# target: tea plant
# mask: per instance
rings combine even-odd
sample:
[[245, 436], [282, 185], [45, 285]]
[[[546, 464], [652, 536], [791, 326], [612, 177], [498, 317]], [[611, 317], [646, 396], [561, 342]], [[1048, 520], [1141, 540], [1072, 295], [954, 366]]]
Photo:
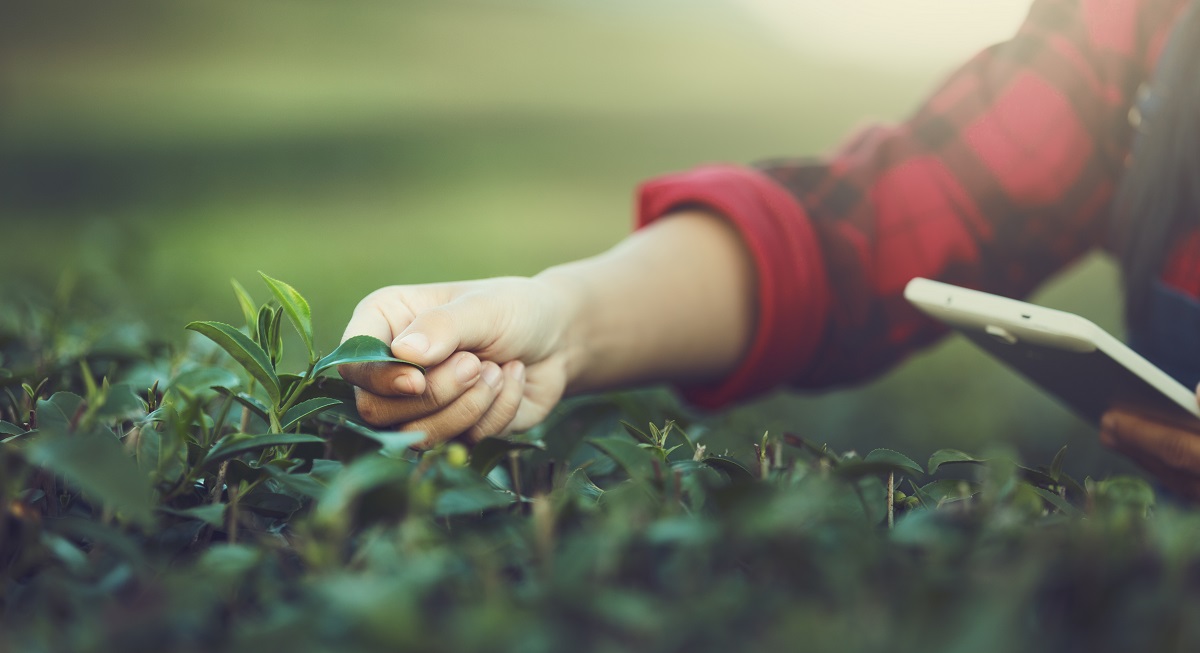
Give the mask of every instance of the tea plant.
[[[1046, 467], [1021, 466], [1000, 449], [985, 457], [943, 449], [923, 464], [890, 449], [840, 454], [806, 434], [765, 434], [740, 457], [710, 451], [702, 428], [688, 420], [643, 422], [637, 395], [570, 400], [539, 428], [508, 440], [487, 439], [469, 451], [457, 443], [420, 455], [410, 450], [422, 434], [380, 432], [361, 423], [346, 383], [327, 373], [343, 362], [397, 362], [382, 341], [353, 337], [323, 357], [316, 349], [309, 305], [290, 285], [263, 275], [273, 300], [260, 305], [235, 281], [245, 326], [199, 321], [187, 326], [202, 336], [180, 350], [142, 337], [115, 339], [59, 309], [31, 307], [0, 331], [0, 438], [0, 651], [217, 650], [627, 651], [632, 650], [1190, 650], [1200, 639], [1189, 609], [1200, 604], [1200, 514], [1188, 507], [1160, 505], [1144, 480], [1122, 477], [1078, 482], [1062, 471], [1065, 448]], [[294, 328], [308, 361], [300, 374], [281, 372], [284, 316]]]

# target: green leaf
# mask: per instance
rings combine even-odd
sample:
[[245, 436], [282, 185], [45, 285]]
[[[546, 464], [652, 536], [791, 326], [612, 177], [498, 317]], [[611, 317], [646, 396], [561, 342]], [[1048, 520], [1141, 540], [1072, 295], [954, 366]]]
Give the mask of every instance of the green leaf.
[[235, 279], [231, 279], [231, 283], [233, 287], [246, 322], [246, 327], [252, 330], [256, 328], [257, 324], [257, 316], [256, 303], [242, 285]]
[[482, 476], [486, 476], [489, 471], [503, 460], [509, 452], [514, 451], [535, 449], [545, 451], [545, 445], [541, 441], [531, 442], [523, 442], [494, 437], [487, 437], [480, 441], [471, 451], [470, 462], [470, 467]]
[[313, 435], [280, 433], [276, 434], [250, 435], [246, 434], [232, 434], [221, 439], [209, 450], [203, 462], [206, 466], [247, 452], [265, 449], [270, 447], [317, 442], [325, 442], [322, 438]]
[[940, 503], [969, 497], [978, 492], [979, 488], [978, 484], [955, 479], [941, 479], [927, 484], [918, 488], [913, 485], [916, 494], [928, 508], [933, 509]]
[[60, 404], [65, 402], [53, 402], [49, 400], [39, 399], [36, 404], [37, 426], [39, 431], [55, 434], [64, 434], [70, 431], [70, 417], [65, 414]]
[[901, 470], [911, 475], [924, 475], [925, 471], [921, 466], [907, 456], [893, 450], [881, 448], [872, 451], [864, 458], [864, 462], [871, 463], [883, 463], [895, 466], [897, 470]]
[[1066, 515], [1073, 518], [1082, 517], [1084, 513], [1061, 496], [1040, 487], [1030, 486], [1032, 490], [1044, 499], [1053, 505]]
[[504, 507], [513, 503], [515, 499], [511, 494], [483, 487], [456, 487], [444, 491], [438, 495], [434, 505], [433, 511], [436, 516], [447, 516], [469, 514], [477, 514], [486, 510]]
[[224, 349], [228, 353], [254, 378], [260, 382], [274, 404], [278, 405], [280, 398], [279, 380], [266, 352], [258, 345], [232, 326], [218, 322], [191, 322], [186, 328], [202, 334]]
[[257, 400], [250, 396], [244, 393], [236, 393], [232, 390], [228, 388], [220, 386], [214, 386], [212, 389], [225, 396], [231, 397], [237, 402], [259, 417], [265, 422], [269, 422], [268, 409]]
[[890, 473], [906, 474], [912, 476], [924, 476], [924, 470], [916, 463], [906, 456], [892, 450], [884, 449], [876, 449], [861, 460], [846, 460], [835, 468], [835, 472], [839, 475], [846, 478], [856, 478], [872, 475]]
[[281, 325], [282, 317], [284, 312], [282, 307], [277, 307], [272, 314], [270, 322], [269, 335], [265, 348], [268, 352], [272, 361], [276, 363], [282, 358], [283, 348], [283, 342]]
[[185, 518], [199, 520], [212, 527], [221, 529], [224, 525], [224, 517], [226, 504], [220, 503], [216, 504], [208, 504], [185, 509], [174, 509], [166, 507], [160, 507], [159, 510], [165, 513]]
[[645, 480], [653, 476], [654, 455], [648, 450], [640, 448], [635, 444], [622, 438], [611, 437], [599, 439], [593, 439], [586, 441], [605, 454], [625, 470], [629, 477], [638, 480]]
[[362, 457], [341, 469], [339, 473], [333, 477], [324, 495], [317, 505], [315, 513], [317, 523], [347, 523], [351, 518], [349, 514], [351, 508], [361, 496], [382, 487], [394, 485], [401, 487], [406, 486], [408, 478], [415, 466], [405, 461], [371, 455]]
[[572, 495], [589, 499], [593, 502], [598, 501], [605, 491], [594, 484], [583, 469], [577, 469], [569, 475], [565, 486], [567, 491]]
[[117, 384], [109, 387], [103, 406], [97, 411], [100, 417], [119, 420], [126, 420], [138, 418], [144, 415], [146, 411], [146, 404], [137, 391], [129, 384]]
[[739, 462], [730, 457], [714, 455], [705, 457], [701, 462], [706, 465], [728, 476], [731, 481], [741, 482], [754, 480], [754, 476], [748, 469]]
[[0, 434], [9, 435], [22, 435], [26, 432], [25, 429], [19, 427], [6, 421], [0, 420]]
[[654, 446], [656, 445], [655, 440], [641, 430], [629, 423], [622, 420], [620, 423], [626, 431], [634, 438], [642, 443]]
[[1049, 474], [1056, 482], [1060, 478], [1066, 452], [1068, 447], [1065, 444], [1056, 454], [1053, 459], [1049, 469]]
[[282, 430], [287, 431], [304, 419], [334, 406], [341, 405], [341, 400], [324, 397], [319, 397], [304, 401], [292, 407], [286, 412], [282, 421]]
[[26, 449], [29, 460], [34, 464], [63, 477], [89, 495], [113, 507], [117, 512], [142, 525], [151, 525], [153, 520], [150, 485], [147, 475], [141, 472], [134, 461], [125, 453], [119, 440], [107, 435], [43, 436], [31, 442]]
[[270, 304], [265, 304], [260, 307], [257, 317], [256, 326], [251, 335], [253, 340], [267, 351], [271, 340], [270, 336], [271, 324], [274, 313]]
[[290, 474], [273, 466], [267, 465], [265, 469], [272, 479], [277, 482], [285, 489], [296, 494], [320, 500], [328, 487], [310, 474]]
[[242, 379], [234, 372], [222, 367], [196, 366], [181, 373], [167, 383], [164, 389], [173, 391], [194, 397], [205, 398], [207, 392], [214, 390], [216, 386], [237, 387], [243, 383]]
[[269, 491], [260, 486], [254, 491], [238, 500], [240, 507], [265, 517], [279, 519], [287, 519], [301, 507], [301, 502], [295, 498], [285, 494]]
[[932, 475], [936, 473], [942, 465], [957, 463], [980, 464], [987, 462], [986, 459], [980, 459], [958, 450], [950, 449], [942, 449], [935, 452], [930, 458], [928, 464], [928, 474]]
[[316, 357], [313, 342], [313, 335], [311, 311], [308, 302], [291, 286], [286, 283], [273, 278], [260, 271], [260, 275], [280, 302], [289, 319], [299, 334], [307, 348], [310, 362], [315, 361]]
[[317, 375], [333, 366], [349, 363], [376, 362], [394, 362], [410, 365], [419, 369], [424, 373], [424, 368], [418, 364], [393, 357], [387, 344], [376, 338], [364, 335], [350, 337], [332, 352], [318, 361], [315, 365], [313, 376]]

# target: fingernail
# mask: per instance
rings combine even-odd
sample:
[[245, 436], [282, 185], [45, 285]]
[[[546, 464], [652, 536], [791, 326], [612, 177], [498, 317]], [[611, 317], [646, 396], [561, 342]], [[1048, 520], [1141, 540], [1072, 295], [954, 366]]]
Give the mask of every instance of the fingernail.
[[514, 380], [523, 381], [525, 374], [525, 367], [523, 363], [519, 361], [515, 361], [510, 368], [509, 373]]
[[494, 364], [485, 365], [482, 375], [484, 381], [490, 386], [494, 388], [499, 387], [502, 376], [502, 372], [499, 366]]
[[459, 382], [464, 384], [472, 381], [479, 375], [479, 360], [472, 356], [463, 356], [460, 361], [456, 366], [456, 377]]
[[1110, 414], [1105, 414], [1102, 419], [1101, 426], [1102, 430], [1107, 431], [1111, 431], [1115, 430], [1116, 426], [1116, 419], [1114, 415]]
[[427, 337], [420, 333], [412, 333], [404, 337], [393, 343], [393, 348], [402, 347], [407, 349], [414, 354], [423, 354], [429, 349], [430, 343]]
[[416, 390], [415, 379], [409, 374], [402, 374], [394, 379], [394, 386], [399, 392], [407, 394], [417, 394]]

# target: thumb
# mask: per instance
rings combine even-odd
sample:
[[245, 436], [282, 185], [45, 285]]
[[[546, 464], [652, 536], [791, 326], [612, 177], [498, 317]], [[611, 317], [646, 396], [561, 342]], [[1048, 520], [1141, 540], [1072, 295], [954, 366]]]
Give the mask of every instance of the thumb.
[[439, 364], [458, 350], [477, 351], [496, 338], [494, 307], [480, 297], [470, 298], [465, 297], [420, 313], [412, 321], [392, 342], [391, 347], [394, 356], [428, 367]]

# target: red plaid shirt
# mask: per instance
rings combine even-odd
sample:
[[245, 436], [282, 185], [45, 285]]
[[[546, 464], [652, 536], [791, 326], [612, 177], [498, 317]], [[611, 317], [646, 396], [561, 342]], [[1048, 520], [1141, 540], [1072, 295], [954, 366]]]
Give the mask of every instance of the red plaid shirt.
[[[862, 131], [827, 158], [772, 161], [753, 168], [713, 166], [650, 180], [640, 190], [638, 224], [643, 226], [682, 205], [706, 205], [735, 223], [757, 264], [758, 314], [754, 343], [737, 369], [718, 385], [686, 389], [690, 401], [709, 408], [750, 397], [782, 384], [805, 388], [824, 388], [859, 381], [886, 370], [917, 349], [935, 341], [946, 330], [918, 313], [902, 297], [906, 283], [917, 275], [1009, 296], [1024, 297], [1057, 271], [1097, 246], [1109, 246], [1110, 204], [1130, 148], [1133, 130], [1127, 117], [1139, 86], [1150, 77], [1172, 23], [1187, 4], [1185, 0], [1036, 0], [1024, 25], [1011, 40], [987, 49], [956, 72], [906, 122]], [[1187, 238], [1172, 252], [1165, 281], [1200, 296], [1200, 238]]]

